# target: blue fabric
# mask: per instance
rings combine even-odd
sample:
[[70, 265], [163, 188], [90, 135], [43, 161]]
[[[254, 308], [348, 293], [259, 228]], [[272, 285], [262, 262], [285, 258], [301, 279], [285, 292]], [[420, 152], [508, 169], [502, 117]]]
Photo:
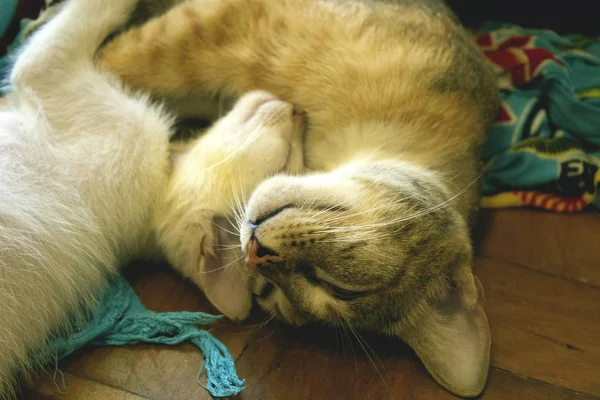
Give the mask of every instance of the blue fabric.
[[208, 325], [222, 317], [199, 312], [174, 312], [156, 313], [146, 309], [127, 281], [119, 275], [108, 281], [105, 289], [98, 294], [98, 307], [93, 310], [85, 321], [72, 324], [74, 333], [67, 337], [57, 335], [49, 338], [46, 352], [32, 355], [31, 363], [35, 367], [46, 365], [53, 360], [61, 360], [86, 345], [105, 346], [121, 346], [140, 342], [169, 345], [175, 345], [185, 342], [190, 342], [197, 346], [203, 353], [204, 364], [202, 368], [206, 372], [207, 383], [203, 386], [215, 397], [233, 396], [244, 389], [244, 381], [238, 378], [233, 360], [225, 345], [215, 338], [207, 331], [197, 328], [196, 324]]
[[5, 33], [17, 8], [19, 0], [0, 0], [0, 10], [2, 10], [0, 13], [0, 36]]
[[478, 44], [495, 66], [500, 76], [502, 106], [495, 126], [491, 129], [483, 150], [483, 159], [486, 163], [483, 177], [482, 190], [484, 195], [482, 207], [533, 206], [555, 211], [578, 211], [589, 205], [600, 206], [598, 191], [600, 178], [600, 39], [576, 35], [560, 36], [551, 31], [527, 29], [512, 25], [487, 24], [477, 39]]
[[[19, 0], [0, 0], [0, 32], [4, 33], [11, 21], [17, 6]], [[0, 57], [0, 81], [4, 81], [5, 78], [10, 69], [12, 53], [10, 53]], [[13, 50], [19, 47], [21, 43], [21, 36], [20, 33], [14, 40], [10, 47]], [[27, 19], [20, 20], [21, 31], [31, 21]], [[4, 96], [6, 93], [6, 89], [3, 84], [0, 84], [0, 96]]]

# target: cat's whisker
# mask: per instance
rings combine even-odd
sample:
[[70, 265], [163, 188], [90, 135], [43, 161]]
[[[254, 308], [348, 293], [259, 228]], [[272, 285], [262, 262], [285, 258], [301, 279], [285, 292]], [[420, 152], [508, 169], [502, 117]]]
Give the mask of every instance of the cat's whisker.
[[[337, 221], [343, 219], [345, 219], [373, 212], [380, 209], [387, 209], [390, 207], [390, 203], [386, 203], [379, 206], [366, 210], [358, 212], [348, 214], [344, 213], [341, 215], [330, 218], [321, 222], [325, 224]], [[409, 199], [412, 196], [407, 196], [396, 201], [396, 203]]]
[[[340, 209], [342, 209], [348, 206], [347, 205], [341, 202], [335, 203], [332, 202], [330, 206], [321, 209], [315, 214], [311, 217], [315, 218], [327, 212], [332, 212], [330, 211], [342, 208]], [[329, 222], [327, 221], [333, 220], [333, 216], [329, 218], [325, 219], [324, 222]]]
[[357, 375], [358, 377], [359, 373], [358, 366], [358, 362], [353, 344], [353, 341], [347, 330], [339, 315], [335, 315], [339, 325], [342, 336], [343, 344], [345, 343], [345, 340], [347, 340], [350, 346], [350, 348], [352, 352], [355, 363], [355, 367]]
[[238, 233], [239, 234], [241, 234], [242, 218], [240, 215], [240, 211], [237, 207], [233, 207], [231, 211], [231, 216], [233, 219], [233, 221], [229, 221], [230, 223]]
[[[239, 222], [239, 218], [237, 212], [237, 208], [235, 204], [233, 204], [230, 213], [227, 213], [225, 216], [227, 220], [232, 227], [237, 233], [239, 237], [240, 234], [240, 228], [241, 224]], [[232, 192], [235, 202], [237, 197], [233, 181], [231, 184], [232, 186]], [[231, 216], [233, 217], [234, 221], [231, 220]]]
[[240, 230], [239, 228], [241, 225], [243, 221], [243, 216], [242, 216], [244, 212], [243, 206], [241, 204], [237, 204], [232, 210], [232, 214], [234, 218], [238, 232]]
[[[369, 352], [365, 346], [366, 343], [359, 335], [351, 325], [347, 318], [343, 317], [345, 321], [347, 326], [361, 347], [381, 379], [388, 392], [392, 394], [391, 390], [388, 385], [386, 380], [374, 361]], [[370, 347], [368, 348], [373, 354], [377, 359], [383, 368], [383, 365], [379, 359]], [[385, 375], [388, 375], [387, 370]]]
[[235, 231], [237, 236], [241, 235], [240, 234], [240, 230], [239, 225], [234, 222], [236, 221], [232, 221], [231, 217], [234, 211], [233, 208], [231, 213], [225, 213], [225, 215], [224, 215], [231, 228]]
[[246, 206], [248, 198], [248, 194], [245, 191], [245, 186], [241, 184], [240, 191], [240, 198], [238, 202], [239, 204], [239, 218], [241, 224], [243, 222], [246, 211]]
[[242, 184], [242, 180], [241, 173], [238, 172], [238, 178], [239, 179], [235, 180], [240, 182], [240, 187], [235, 186], [234, 182], [232, 182], [232, 191], [234, 198], [235, 205], [234, 214], [237, 222], [237, 226], [240, 227], [242, 226], [244, 220], [245, 210], [245, 205], [247, 197], [244, 191], [244, 185]]
[[240, 247], [236, 244], [218, 244], [214, 247], [221, 248], [235, 248]]
[[215, 250], [220, 252], [224, 252], [240, 249], [240, 245], [228, 245], [227, 247], [223, 246], [222, 247], [220, 246]]
[[267, 315], [265, 319], [262, 321], [256, 324], [249, 325], [245, 325], [243, 330], [242, 331], [246, 333], [248, 332], [252, 332], [254, 336], [258, 332], [265, 327], [275, 319], [275, 315]]
[[239, 232], [233, 232], [215, 223], [213, 223], [217, 228], [227, 233], [235, 236], [239, 236]]
[[380, 227], [407, 221], [429, 214], [447, 205], [455, 199], [464, 193], [471, 186], [480, 179], [480, 175], [467, 185], [460, 191], [451, 197], [444, 201], [428, 209], [421, 211], [410, 216], [402, 218], [377, 224], [369, 224], [372, 226]]
[[250, 325], [246, 325], [246, 327], [251, 328], [260, 328], [272, 321], [275, 317], [276, 316], [271, 315], [267, 315], [267, 317], [262, 321], [256, 324]]
[[256, 338], [259, 332], [264, 328], [268, 326], [271, 322], [276, 321], [276, 319], [275, 315], [271, 315], [267, 320], [260, 324], [257, 328], [253, 330], [252, 337], [251, 341], [254, 343], [268, 339], [275, 331], [275, 329], [271, 329], [271, 330], [267, 335], [263, 337], [258, 339]]
[[[345, 219], [369, 213], [382, 209], [389, 209], [391, 204], [392, 203], [386, 203], [376, 207], [366, 210], [349, 214], [343, 213], [343, 215], [336, 216], [322, 221], [324, 224], [333, 222], [338, 220]], [[432, 188], [423, 192], [415, 193], [406, 196], [399, 199], [393, 200], [397, 204], [416, 197], [425, 198], [424, 194], [425, 195], [436, 189]], [[453, 176], [441, 182], [446, 183], [451, 181], [455, 179], [463, 173], [461, 171]]]
[[242, 255], [238, 257], [232, 261], [223, 266], [220, 267], [212, 270], [211, 271], [207, 271], [199, 272], [199, 274], [208, 274], [223, 270], [236, 263], [245, 258], [245, 256], [243, 253]]
[[[383, 222], [369, 223], [358, 225], [335, 227], [329, 227], [313, 233], [311, 235], [322, 235], [328, 233], [341, 233], [346, 234], [350, 232], [361, 233], [365, 233], [370, 230], [374, 230], [380, 228], [408, 221], [432, 213], [445, 206], [461, 195], [480, 178], [480, 175], [461, 190], [446, 200], [434, 206], [416, 213], [408, 213], [408, 216], [404, 215], [404, 216]], [[374, 237], [370, 237], [370, 239], [377, 239], [385, 238], [393, 233], [382, 233], [378, 236]], [[355, 239], [349, 238], [335, 238], [337, 239], [334, 241], [343, 242], [353, 241]], [[376, 207], [372, 209], [364, 211], [361, 213], [370, 212], [380, 207]]]
[[[333, 328], [335, 336], [336, 344], [336, 353], [340, 352], [339, 351], [339, 340], [338, 336], [340, 328], [339, 319], [340, 318], [336, 318], [336, 320], [333, 324]], [[344, 355], [343, 348], [342, 349], [342, 355]]]
[[357, 339], [363, 343], [369, 351], [370, 351], [382, 368], [384, 373], [389, 380], [390, 378], [389, 374], [383, 363], [371, 346], [368, 343], [360, 334], [356, 329], [351, 326], [349, 321], [347, 321], [348, 324], [351, 330], [353, 330], [356, 335]]

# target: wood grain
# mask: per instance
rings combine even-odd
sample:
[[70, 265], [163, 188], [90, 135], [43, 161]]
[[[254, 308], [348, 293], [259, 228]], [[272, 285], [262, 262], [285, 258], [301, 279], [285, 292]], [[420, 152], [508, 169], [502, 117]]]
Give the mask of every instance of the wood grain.
[[587, 285], [577, 283], [491, 259], [477, 259], [475, 270], [485, 289], [492, 334], [492, 363], [496, 366], [524, 376], [532, 377], [551, 384], [594, 395], [600, 396], [600, 289]]
[[481, 213], [481, 228], [476, 231], [476, 239], [479, 243], [478, 254], [502, 261], [519, 264], [538, 271], [600, 287], [600, 213], [562, 214], [523, 209], [515, 209]]
[[108, 386], [104, 384], [75, 376], [67, 373], [65, 379], [67, 387], [66, 391], [62, 388], [63, 393], [59, 392], [53, 383], [52, 378], [48, 377], [37, 387], [35, 391], [26, 395], [27, 400], [78, 400], [91, 399], [114, 400], [141, 400], [146, 398], [126, 391]]
[[[108, 347], [88, 349], [77, 353], [63, 364], [65, 370], [76, 375], [97, 381], [154, 399], [210, 399], [208, 392], [197, 383], [197, 376], [202, 364], [202, 352], [190, 343], [178, 346], [161, 346], [140, 344], [115, 348]], [[167, 271], [164, 266], [148, 264], [138, 264], [125, 273], [137, 294], [148, 309], [161, 312], [181, 310], [190, 311], [200, 311], [218, 314], [210, 305], [197, 288], [171, 271]], [[207, 328], [228, 347], [234, 359], [240, 355], [252, 333], [251, 327], [224, 322], [217, 322]]]
[[[503, 210], [496, 212], [485, 212], [475, 232], [478, 252], [474, 268], [485, 289], [493, 342], [491, 374], [482, 399], [581, 400], [600, 400], [600, 214], [559, 215], [529, 210]], [[263, 318], [257, 315], [245, 326], [223, 323], [215, 324], [213, 333], [229, 347], [237, 361], [239, 376], [246, 379], [247, 387], [238, 397], [242, 399], [327, 399], [451, 399], [456, 398], [441, 388], [427, 373], [412, 351], [403, 343], [373, 335], [361, 333], [364, 349], [352, 333], [312, 327], [296, 329], [272, 323], [265, 326], [252, 326]], [[82, 393], [78, 398], [94, 400], [120, 398], [111, 396], [139, 396], [152, 399], [209, 399], [210, 395], [195, 381], [202, 357], [198, 349], [190, 345], [172, 347], [138, 345], [116, 348], [83, 349], [61, 364], [61, 369], [68, 372], [68, 387], [73, 394]], [[162, 266], [141, 263], [126, 274], [145, 305], [155, 311], [214, 311], [196, 288]], [[31, 399], [57, 398], [51, 378], [47, 377], [39, 388], [31, 393]]]
[[481, 398], [483, 400], [499, 400], [516, 399], [539, 400], [592, 400], [597, 398], [595, 397], [558, 387], [532, 379], [516, 376], [515, 374], [493, 368], [490, 374], [486, 391]]

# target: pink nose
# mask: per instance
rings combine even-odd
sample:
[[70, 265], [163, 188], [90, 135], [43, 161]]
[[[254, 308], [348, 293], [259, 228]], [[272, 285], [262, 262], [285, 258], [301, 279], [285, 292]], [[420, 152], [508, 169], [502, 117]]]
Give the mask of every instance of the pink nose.
[[254, 270], [260, 268], [266, 264], [272, 264], [280, 262], [284, 259], [283, 258], [262, 247], [256, 239], [252, 238], [247, 243], [246, 251], [246, 255], [245, 262], [248, 267]]

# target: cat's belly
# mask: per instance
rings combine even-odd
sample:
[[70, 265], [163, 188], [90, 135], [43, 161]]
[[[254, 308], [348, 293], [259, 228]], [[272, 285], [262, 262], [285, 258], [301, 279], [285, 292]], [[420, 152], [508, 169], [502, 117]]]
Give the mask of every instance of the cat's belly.
[[424, 165], [429, 164], [437, 158], [436, 153], [424, 148], [415, 139], [416, 133], [396, 123], [364, 120], [356, 122], [335, 128], [329, 127], [311, 129], [306, 134], [304, 142], [304, 157], [306, 169], [314, 171], [331, 171], [353, 162], [362, 161], [375, 161], [385, 159], [398, 159]]

